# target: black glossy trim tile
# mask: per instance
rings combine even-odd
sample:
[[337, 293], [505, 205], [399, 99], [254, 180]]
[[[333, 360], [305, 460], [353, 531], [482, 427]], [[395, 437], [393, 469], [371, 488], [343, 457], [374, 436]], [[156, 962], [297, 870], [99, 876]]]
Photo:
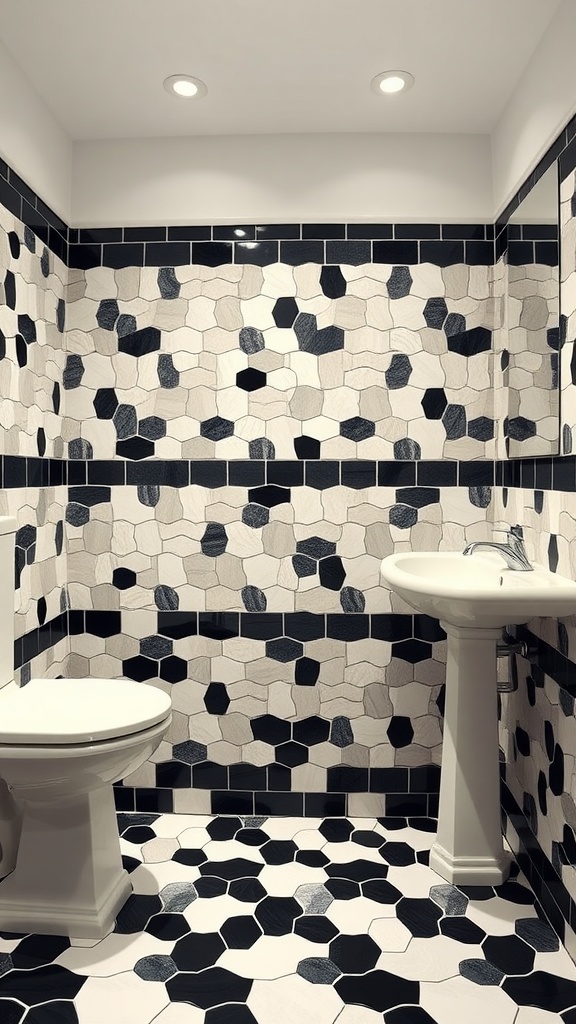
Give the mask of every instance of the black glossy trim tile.
[[274, 240], [263, 240], [259, 241], [245, 242], [234, 241], [234, 263], [241, 265], [247, 265], [266, 266], [278, 262], [278, 241]]
[[124, 787], [121, 785], [114, 785], [113, 790], [116, 811], [135, 811], [135, 792], [134, 788], [128, 787]]
[[392, 487], [415, 485], [416, 481], [416, 461], [386, 461], [378, 462], [378, 485]]
[[254, 794], [254, 814], [259, 815], [300, 816], [304, 815], [304, 794], [295, 792], [258, 792]]
[[529, 241], [523, 241], [509, 240], [507, 250], [507, 261], [510, 266], [521, 266], [534, 263], [534, 243]]
[[250, 487], [262, 485], [266, 482], [266, 463], [260, 460], [250, 460], [242, 461], [230, 461], [228, 465], [228, 482], [230, 486], [245, 486]]
[[[67, 478], [69, 485], [85, 485], [87, 482], [87, 464], [85, 460], [73, 460], [68, 463]], [[99, 481], [90, 481], [93, 482], [101, 482]]]
[[173, 813], [173, 792], [169, 789], [157, 789], [150, 788], [142, 789], [136, 788], [134, 792], [134, 801], [136, 811], [144, 812], [167, 813]]
[[384, 794], [391, 793], [408, 793], [409, 775], [409, 769], [404, 767], [399, 767], [395, 768], [373, 768], [369, 769], [370, 788], [370, 793], [380, 793]]
[[253, 612], [251, 613], [240, 613], [240, 635], [252, 639], [266, 640], [281, 637], [284, 633], [283, 613], [279, 612]]
[[316, 489], [321, 490], [339, 485], [340, 475], [340, 463], [336, 461], [323, 460], [316, 462], [314, 461], [305, 463], [305, 484]]
[[19, 219], [22, 219], [22, 197], [8, 182], [0, 177], [0, 203], [12, 214]]
[[442, 235], [442, 239], [447, 240], [456, 239], [478, 241], [482, 241], [487, 237], [486, 232], [487, 225], [479, 223], [473, 224], [464, 224], [457, 223], [453, 224], [441, 224]]
[[159, 460], [135, 463], [131, 462], [126, 463], [126, 484], [131, 485], [164, 485], [176, 487], [181, 487], [189, 485], [189, 463], [185, 460]]
[[346, 228], [345, 224], [307, 223], [301, 225], [302, 240], [313, 239], [344, 239], [346, 236]]
[[221, 265], [231, 264], [233, 261], [233, 243], [229, 242], [192, 242], [192, 255], [191, 260], [192, 264], [214, 267]]
[[417, 241], [395, 241], [379, 240], [373, 242], [373, 262], [396, 265], [412, 265], [419, 263], [419, 249]]
[[182, 241], [147, 242], [145, 246], [145, 266], [160, 267], [172, 267], [186, 265], [190, 264], [191, 247], [189, 242]]
[[[122, 228], [112, 228], [98, 228], [90, 229], [84, 228], [79, 230], [78, 240], [82, 245], [87, 243], [98, 245], [111, 242], [123, 242], [123, 233]], [[69, 241], [73, 240], [69, 236]]]
[[[97, 460], [95, 461], [87, 461], [86, 466], [86, 471], [88, 483], [95, 484], [118, 485], [124, 485], [126, 481], [126, 468], [132, 464], [127, 464], [121, 460]], [[73, 462], [69, 462], [69, 467], [73, 465]]]
[[398, 793], [394, 794], [386, 794], [384, 799], [386, 816], [403, 816], [428, 817], [428, 800], [426, 794], [413, 794]]
[[420, 262], [429, 262], [440, 267], [444, 267], [464, 262], [464, 242], [456, 240], [448, 241], [422, 241], [420, 244]]
[[140, 227], [125, 227], [123, 233], [123, 241], [128, 243], [135, 242], [162, 242], [166, 240], [167, 227], [163, 226], [144, 226]]
[[214, 225], [212, 229], [212, 237], [214, 241], [236, 241], [241, 239], [247, 241], [255, 239], [256, 235], [256, 229], [254, 225], [237, 224], [233, 225]]
[[217, 815], [233, 815], [237, 814], [244, 815], [254, 815], [254, 793], [248, 792], [241, 793], [237, 792], [231, 793], [227, 791], [216, 792], [211, 792], [211, 813]]
[[394, 224], [394, 238], [398, 240], [403, 240], [408, 239], [419, 240], [440, 239], [441, 233], [441, 225], [437, 223], [419, 224]]
[[70, 269], [88, 270], [102, 265], [102, 246], [94, 244], [73, 244], [69, 246], [68, 258], [69, 256], [69, 265]]
[[3, 455], [3, 485], [5, 488], [26, 487], [26, 458], [18, 456]]
[[267, 483], [287, 487], [303, 485], [304, 480], [304, 463], [300, 460], [269, 460], [266, 465]]
[[443, 461], [426, 460], [421, 462], [416, 463], [416, 474], [418, 486], [432, 486], [436, 487], [451, 486], [457, 486], [458, 468], [458, 463], [445, 460]]
[[535, 460], [535, 485], [538, 490], [550, 490], [552, 486], [552, 458], [539, 458]]
[[347, 239], [345, 240], [328, 240], [326, 243], [326, 264], [346, 264], [356, 266], [372, 262], [372, 245], [370, 241], [366, 240], [362, 240]]
[[559, 166], [560, 180], [563, 181], [576, 167], [576, 119], [573, 119], [569, 127], [569, 133], [574, 131], [574, 137], [571, 138], [566, 148], [559, 158]]
[[135, 266], [140, 267], [144, 266], [144, 243], [139, 243], [135, 242], [129, 243], [124, 242], [122, 243], [112, 243], [104, 244], [103, 248], [102, 265], [114, 269], [121, 269], [126, 267]]
[[347, 460], [341, 462], [341, 485], [357, 489], [362, 489], [375, 486], [376, 482], [376, 462], [365, 460]]
[[190, 462], [190, 483], [210, 488], [218, 488], [227, 485], [228, 462], [219, 460], [202, 460]]
[[345, 794], [304, 793], [304, 815], [307, 817], [322, 817], [345, 816], [347, 812], [347, 799]]
[[167, 235], [168, 241], [207, 241], [211, 240], [212, 230], [210, 226], [168, 226], [168, 230]]
[[301, 239], [301, 228], [300, 224], [269, 224], [267, 225], [256, 225], [256, 237], [263, 240], [268, 239], [280, 240], [287, 239]]
[[239, 636], [239, 613], [235, 612], [198, 612], [199, 635], [210, 637], [216, 639], [226, 639]]
[[321, 264], [325, 263], [325, 246], [323, 241], [317, 240], [303, 239], [305, 240], [284, 240], [280, 242], [280, 262], [293, 266], [302, 265], [309, 262]]
[[460, 462], [458, 469], [458, 482], [460, 486], [490, 486], [494, 484], [494, 462], [490, 461], [473, 461], [471, 462]]
[[22, 202], [22, 222], [31, 229], [44, 244], [48, 244], [49, 236], [49, 231], [48, 224], [36, 209], [24, 200]]
[[495, 248], [494, 241], [465, 241], [465, 253], [464, 262], [469, 265], [474, 266], [492, 266], [495, 261]]
[[572, 455], [555, 458], [552, 461], [552, 490], [572, 492], [576, 491], [576, 456]]
[[346, 236], [349, 239], [393, 239], [393, 224], [368, 224], [348, 224]]

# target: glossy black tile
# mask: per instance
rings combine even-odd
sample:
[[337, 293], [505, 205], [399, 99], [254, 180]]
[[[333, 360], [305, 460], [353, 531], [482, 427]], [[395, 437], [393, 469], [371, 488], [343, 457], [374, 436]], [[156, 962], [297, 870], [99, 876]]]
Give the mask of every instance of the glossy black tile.
[[302, 265], [309, 262], [323, 264], [325, 261], [325, 246], [323, 241], [311, 239], [304, 239], [300, 241], [296, 240], [285, 240], [280, 242], [280, 262], [295, 266]]
[[[82, 244], [89, 244], [100, 245], [104, 243], [123, 242], [123, 233], [122, 228], [95, 228], [93, 229], [79, 229], [78, 241]], [[68, 240], [72, 241], [71, 236]]]
[[167, 237], [169, 241], [210, 241], [212, 234], [212, 230], [210, 226], [168, 226]]
[[372, 246], [370, 241], [366, 240], [359, 240], [350, 239], [346, 240], [330, 240], [326, 242], [326, 264], [339, 264], [358, 266], [372, 261]]
[[458, 466], [457, 462], [429, 460], [416, 463], [416, 468], [417, 484], [420, 486], [433, 486], [437, 487], [446, 486], [456, 486], [457, 482]]
[[258, 792], [254, 794], [254, 814], [261, 815], [299, 816], [304, 814], [304, 794], [295, 792]]
[[163, 226], [144, 226], [142, 227], [126, 227], [123, 231], [123, 241], [128, 243], [133, 242], [161, 242], [166, 240], [167, 227]]
[[256, 225], [256, 237], [259, 239], [273, 239], [277, 240], [288, 239], [301, 239], [301, 228], [300, 224], [270, 224], [266, 225]]
[[266, 266], [278, 262], [278, 242], [275, 240], [261, 240], [263, 241], [243, 242], [234, 242], [234, 261], [236, 264], [247, 265]]
[[344, 239], [346, 236], [346, 229], [344, 224], [321, 224], [307, 223], [302, 225], [302, 239]]
[[192, 461], [190, 464], [190, 483], [209, 488], [218, 488], [227, 485], [228, 462], [216, 460], [207, 460], [205, 461]]
[[254, 814], [254, 793], [250, 792], [237, 792], [231, 793], [227, 791], [218, 792], [216, 791], [211, 793], [211, 814], [217, 814], [228, 815], [232, 814], [249, 815]]
[[[99, 460], [95, 461], [89, 461], [85, 464], [88, 483], [114, 485], [123, 485], [126, 481], [126, 468], [134, 468], [131, 464], [127, 464], [120, 460]], [[74, 462], [68, 462], [69, 468], [73, 466]]]
[[144, 244], [135, 242], [131, 243], [124, 242], [122, 243], [109, 243], [103, 245], [102, 265], [108, 267], [115, 269], [121, 269], [126, 267], [135, 266], [141, 267], [144, 266]]
[[411, 461], [384, 461], [378, 463], [378, 485], [392, 487], [405, 486], [409, 486], [416, 483], [416, 463]]
[[[102, 265], [102, 246], [95, 244], [71, 244], [68, 251], [69, 265], [70, 269], [88, 270]], [[32, 224], [31, 227], [35, 230]]]
[[169, 242], [147, 242], [145, 246], [145, 265], [155, 267], [172, 267], [190, 264], [190, 256], [191, 252], [190, 243], [183, 241], [171, 241]]
[[393, 224], [375, 224], [367, 223], [365, 224], [348, 224], [346, 237], [349, 239], [393, 239]]
[[464, 246], [463, 242], [455, 240], [448, 241], [422, 241], [420, 244], [420, 258], [421, 262], [428, 262], [443, 267], [464, 262]]
[[394, 238], [399, 240], [410, 239], [421, 240], [428, 239], [440, 239], [441, 228], [440, 224], [431, 224], [416, 223], [412, 224], [394, 224]]
[[213, 267], [221, 265], [229, 264], [233, 262], [233, 244], [230, 242], [192, 242], [192, 263], [202, 265]]
[[397, 265], [410, 265], [419, 263], [419, 243], [416, 241], [397, 241], [379, 240], [373, 242], [373, 262]]
[[262, 485], [266, 482], [266, 463], [260, 460], [250, 460], [248, 461], [230, 461], [228, 465], [228, 482], [230, 486], [245, 486], [250, 487]]

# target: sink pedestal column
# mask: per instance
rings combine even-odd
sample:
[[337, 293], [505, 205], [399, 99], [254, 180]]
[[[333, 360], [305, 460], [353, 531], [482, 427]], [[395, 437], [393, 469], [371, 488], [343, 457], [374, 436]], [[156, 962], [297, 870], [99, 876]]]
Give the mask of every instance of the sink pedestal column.
[[511, 857], [504, 849], [501, 829], [497, 697], [496, 644], [501, 638], [502, 628], [484, 629], [456, 626], [442, 621], [447, 634], [446, 698], [437, 839], [431, 849], [430, 867], [448, 881], [458, 885], [499, 885], [508, 875]]

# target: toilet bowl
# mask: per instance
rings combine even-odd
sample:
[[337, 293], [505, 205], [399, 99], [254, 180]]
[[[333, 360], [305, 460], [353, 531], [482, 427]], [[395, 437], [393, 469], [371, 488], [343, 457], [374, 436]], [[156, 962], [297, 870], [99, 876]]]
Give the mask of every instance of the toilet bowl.
[[[118, 913], [133, 889], [122, 864], [112, 785], [140, 766], [159, 744], [171, 723], [171, 701], [167, 694], [153, 686], [122, 679], [34, 679], [21, 688], [13, 681], [13, 594], [11, 586], [0, 578], [0, 778], [7, 786], [0, 786], [0, 876], [5, 875], [0, 884], [0, 930], [67, 935], [80, 938], [100, 938], [109, 932]], [[13, 554], [15, 520], [0, 517], [0, 564], [10, 564]]]

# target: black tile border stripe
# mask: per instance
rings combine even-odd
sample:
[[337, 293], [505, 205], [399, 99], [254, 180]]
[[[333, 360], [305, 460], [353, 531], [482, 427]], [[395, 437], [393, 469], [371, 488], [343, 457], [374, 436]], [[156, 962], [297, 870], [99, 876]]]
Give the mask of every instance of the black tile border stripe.
[[576, 492], [576, 455], [535, 458], [516, 458], [508, 460], [380, 460], [349, 459], [345, 460], [252, 460], [246, 459], [168, 460], [156, 459], [129, 461], [117, 457], [109, 460], [73, 460], [6, 455], [0, 457], [0, 488], [57, 486], [122, 485], [136, 486], [147, 484], [179, 487], [194, 484], [207, 487], [238, 486], [253, 487], [272, 485], [288, 487], [318, 485], [318, 466], [325, 468], [325, 487], [343, 485], [358, 489], [370, 486], [383, 486], [395, 488], [415, 486], [466, 487], [501, 486], [546, 491]]
[[[290, 791], [245, 791], [213, 790], [210, 795], [211, 813], [221, 815], [264, 815], [316, 817], [334, 817], [359, 816], [349, 809], [348, 793], [314, 793]], [[404, 792], [399, 791], [394, 793], [362, 794], [373, 798], [375, 794], [382, 797], [381, 817], [402, 819], [409, 825], [411, 819], [432, 819], [434, 825], [438, 809], [438, 797], [436, 791]], [[124, 787], [120, 784], [114, 787], [116, 810], [120, 812], [148, 812], [171, 813], [174, 809], [174, 791], [169, 789]]]
[[[411, 640], [430, 645], [445, 638], [445, 634], [437, 621], [425, 615], [415, 614], [344, 612], [325, 613], [297, 612], [255, 612], [239, 611], [217, 612], [189, 610], [162, 611], [157, 609], [138, 609], [153, 612], [157, 615], [156, 631], [162, 635], [180, 638], [199, 635], [219, 639], [227, 639], [240, 636], [266, 641], [288, 636], [302, 644], [317, 639], [334, 639], [344, 642], [354, 642], [370, 638], [393, 644]], [[132, 609], [92, 610], [71, 609], [32, 630], [15, 640], [14, 651], [15, 670], [20, 668], [64, 637], [86, 633], [102, 637], [117, 635], [122, 632], [122, 613], [130, 614]]]
[[576, 932], [576, 905], [565, 885], [541, 847], [530, 827], [527, 820], [506, 783], [506, 765], [501, 763], [501, 803], [503, 819], [508, 820], [518, 836], [520, 844], [519, 851], [515, 856], [519, 866], [525, 875], [537, 899], [540, 908], [559, 937], [564, 943], [566, 925]]

